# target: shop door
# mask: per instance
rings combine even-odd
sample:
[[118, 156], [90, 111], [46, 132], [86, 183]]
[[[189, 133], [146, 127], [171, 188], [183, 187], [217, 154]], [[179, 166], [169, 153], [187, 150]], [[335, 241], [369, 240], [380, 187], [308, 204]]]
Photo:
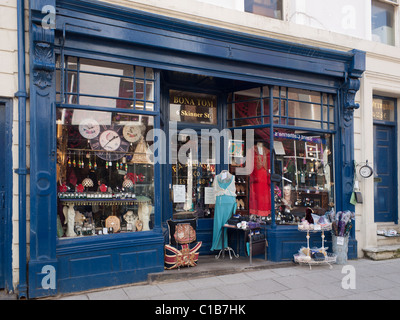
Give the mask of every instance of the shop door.
[[[5, 186], [5, 152], [0, 152], [0, 289], [4, 288], [5, 282], [5, 267], [4, 263], [5, 259]], [[0, 150], [5, 150], [6, 147], [5, 130], [6, 123], [5, 118], [5, 105], [0, 103]]]
[[[178, 218], [181, 214], [184, 218], [192, 215], [199, 218], [211, 218], [212, 214], [212, 210], [209, 205], [207, 188], [211, 188], [217, 167], [215, 156], [215, 144], [210, 136], [206, 135], [202, 135], [198, 132], [198, 136], [197, 141], [188, 139], [187, 135], [176, 133], [176, 138], [174, 138], [177, 143], [176, 148], [172, 147], [176, 153], [177, 157], [171, 167], [171, 178], [173, 191], [172, 208], [172, 218]], [[181, 198], [176, 194], [182, 189]]]
[[374, 127], [374, 169], [375, 173], [374, 194], [374, 202], [375, 222], [394, 222], [397, 218], [397, 172], [396, 167], [397, 163], [396, 138], [396, 126], [381, 125], [375, 124]]

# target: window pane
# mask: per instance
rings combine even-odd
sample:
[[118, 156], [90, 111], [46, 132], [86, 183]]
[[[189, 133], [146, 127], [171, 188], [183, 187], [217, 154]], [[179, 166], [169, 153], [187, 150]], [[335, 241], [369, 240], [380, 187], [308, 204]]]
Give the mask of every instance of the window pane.
[[146, 135], [153, 127], [153, 117], [148, 116], [70, 109], [59, 109], [57, 111], [57, 174], [58, 196], [58, 237], [63, 238], [125, 232], [144, 231], [152, 229], [154, 221], [154, 172], [152, 154], [145, 139]]
[[383, 3], [379, 1], [372, 1], [372, 13], [371, 17], [372, 33], [372, 40], [390, 45], [394, 45], [394, 36], [395, 38], [394, 29], [394, 6], [389, 4]]
[[318, 92], [306, 90], [297, 89], [289, 88], [288, 93], [288, 98], [292, 100], [296, 100], [306, 102], [310, 102], [320, 104], [321, 102], [321, 94]]
[[[57, 79], [58, 85], [57, 90], [61, 92], [61, 84], [63, 85], [65, 96], [64, 103], [73, 104], [89, 105], [99, 107], [147, 110], [151, 111], [154, 110], [155, 88], [155, 83], [154, 72], [151, 68], [147, 68], [129, 65], [89, 59], [72, 57], [65, 57], [64, 81], [61, 83], [61, 69], [57, 70]], [[58, 61], [58, 68], [62, 64]]]
[[395, 121], [395, 101], [392, 99], [388, 99], [374, 98], [373, 101], [373, 116], [374, 120], [389, 121]]
[[276, 196], [276, 208], [277, 223], [286, 224], [297, 224], [305, 215], [307, 209], [311, 208], [315, 215], [324, 215], [333, 206], [334, 198], [333, 154], [332, 143], [332, 136], [315, 134], [291, 130], [274, 131], [274, 144], [277, 156], [275, 162], [275, 172], [282, 175], [283, 179], [281, 183], [277, 185]]
[[245, 0], [245, 11], [269, 17], [278, 19], [282, 19], [282, 1], [280, 0]]
[[290, 101], [289, 104], [289, 113], [290, 117], [296, 118], [294, 125], [300, 127], [321, 128], [321, 122], [311, 122], [314, 121], [322, 121], [321, 114], [321, 106], [307, 103]]

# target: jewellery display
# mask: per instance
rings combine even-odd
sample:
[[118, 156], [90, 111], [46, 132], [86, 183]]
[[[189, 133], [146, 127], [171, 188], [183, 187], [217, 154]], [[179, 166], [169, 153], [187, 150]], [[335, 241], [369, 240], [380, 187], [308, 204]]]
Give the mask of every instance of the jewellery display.
[[[330, 253], [326, 252], [328, 248], [325, 247], [325, 236], [324, 232], [332, 230], [332, 224], [323, 215], [314, 223], [310, 223], [306, 220], [303, 220], [298, 226], [298, 230], [302, 231], [307, 233], [306, 237], [307, 241], [307, 247], [302, 247], [297, 254], [294, 255], [294, 262], [301, 264], [308, 264], [311, 270], [311, 265], [322, 264], [328, 264], [330, 268], [333, 268], [331, 264], [336, 262], [337, 255]], [[322, 243], [320, 248], [310, 248], [310, 232], [321, 232], [321, 241]]]

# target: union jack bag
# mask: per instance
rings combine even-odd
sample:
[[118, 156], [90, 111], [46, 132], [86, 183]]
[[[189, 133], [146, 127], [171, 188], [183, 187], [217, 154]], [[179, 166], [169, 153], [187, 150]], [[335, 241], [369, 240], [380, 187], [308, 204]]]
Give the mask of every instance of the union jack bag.
[[197, 265], [198, 257], [199, 259], [199, 253], [198, 251], [203, 243], [200, 240], [191, 250], [188, 244], [183, 244], [181, 247], [181, 251], [169, 245], [165, 245], [165, 269], [173, 269], [183, 267], [193, 267]]

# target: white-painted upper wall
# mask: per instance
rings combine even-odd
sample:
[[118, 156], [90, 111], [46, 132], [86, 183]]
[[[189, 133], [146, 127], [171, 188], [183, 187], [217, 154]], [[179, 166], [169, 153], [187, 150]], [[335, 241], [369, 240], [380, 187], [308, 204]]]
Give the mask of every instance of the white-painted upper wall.
[[298, 24], [305, 25], [316, 28], [330, 31], [368, 40], [370, 40], [371, 34], [371, 2], [364, 0], [287, 0], [285, 20]]
[[244, 12], [244, 0], [195, 0], [197, 1], [212, 4], [218, 6], [224, 7], [225, 8], [232, 9]]

